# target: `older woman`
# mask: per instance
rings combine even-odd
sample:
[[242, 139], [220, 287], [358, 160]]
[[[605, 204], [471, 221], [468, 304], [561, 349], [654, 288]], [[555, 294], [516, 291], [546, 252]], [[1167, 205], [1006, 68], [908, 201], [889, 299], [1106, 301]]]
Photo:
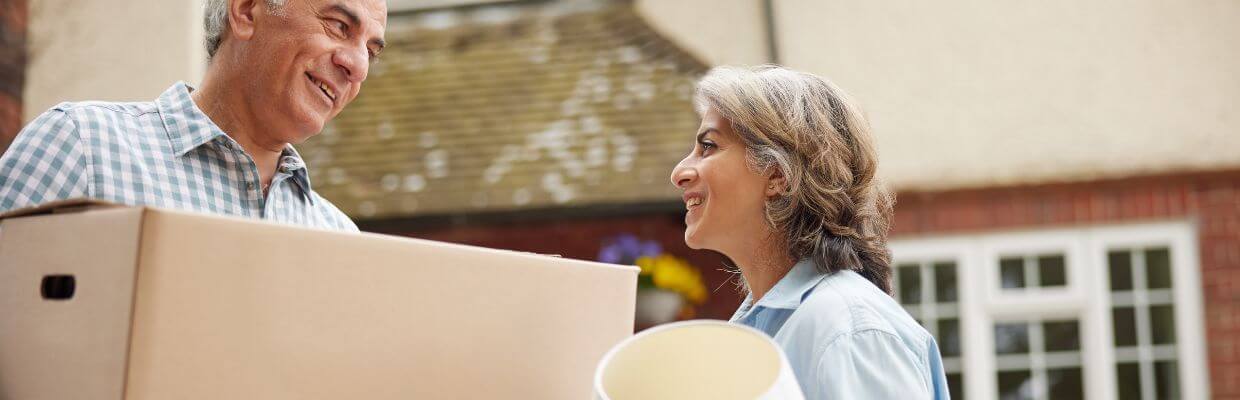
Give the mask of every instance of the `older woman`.
[[877, 158], [868, 126], [857, 106], [839, 89], [821, 77], [773, 66], [750, 68], [717, 67], [699, 82], [695, 100], [702, 120], [693, 151], [673, 169], [671, 181], [682, 190], [687, 210], [685, 239], [690, 248], [719, 250], [737, 265], [749, 294], [731, 320], [767, 332], [783, 347], [806, 396], [812, 399], [948, 399], [946, 382], [936, 341], [889, 295], [891, 269], [886, 240], [893, 198], [876, 180]]

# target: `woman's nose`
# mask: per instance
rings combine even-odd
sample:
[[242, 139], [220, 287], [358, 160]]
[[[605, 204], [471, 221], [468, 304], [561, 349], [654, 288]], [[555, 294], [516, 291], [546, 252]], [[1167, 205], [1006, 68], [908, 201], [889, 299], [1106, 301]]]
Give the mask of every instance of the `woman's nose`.
[[696, 169], [687, 164], [685, 160], [682, 160], [673, 170], [670, 178], [673, 185], [681, 189], [686, 189], [697, 177]]

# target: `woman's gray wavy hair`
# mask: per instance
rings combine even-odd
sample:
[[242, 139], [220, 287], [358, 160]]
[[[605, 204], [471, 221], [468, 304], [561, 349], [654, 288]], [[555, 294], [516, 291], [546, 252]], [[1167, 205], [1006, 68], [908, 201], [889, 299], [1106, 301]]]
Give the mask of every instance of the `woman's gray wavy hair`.
[[[228, 10], [229, 0], [207, 0], [204, 6], [204, 20], [205, 44], [209, 60], [213, 57], [218, 49], [223, 38], [223, 33], [227, 30], [228, 24]], [[268, 7], [274, 10], [280, 8], [285, 4], [286, 0], [265, 0]]]
[[768, 224], [785, 239], [789, 255], [795, 260], [809, 258], [824, 272], [854, 270], [885, 292], [891, 293], [891, 256], [886, 244], [894, 198], [876, 178], [878, 160], [868, 124], [859, 108], [843, 91], [827, 80], [812, 74], [794, 71], [778, 66], [767, 65], [752, 68], [716, 67], [698, 82], [695, 103], [700, 113], [712, 108], [729, 121], [746, 148], [749, 167], [758, 172], [775, 168], [787, 179], [780, 195], [767, 201], [765, 211]]

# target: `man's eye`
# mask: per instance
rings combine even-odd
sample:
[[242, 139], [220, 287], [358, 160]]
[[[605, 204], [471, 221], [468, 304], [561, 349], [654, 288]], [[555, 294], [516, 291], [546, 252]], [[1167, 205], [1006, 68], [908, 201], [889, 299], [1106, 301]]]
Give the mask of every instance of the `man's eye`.
[[332, 20], [332, 22], [339, 31], [339, 32], [343, 33], [347, 32], [348, 26], [345, 22], [338, 20]]

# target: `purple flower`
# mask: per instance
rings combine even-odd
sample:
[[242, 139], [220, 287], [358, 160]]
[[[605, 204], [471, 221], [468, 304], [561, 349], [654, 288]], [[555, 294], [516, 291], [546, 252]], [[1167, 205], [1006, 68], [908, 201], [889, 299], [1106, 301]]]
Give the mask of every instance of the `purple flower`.
[[617, 264], [626, 264], [631, 265], [635, 263], [638, 258], [648, 256], [653, 257], [662, 253], [662, 247], [658, 242], [651, 240], [644, 241], [631, 234], [622, 234], [604, 241], [605, 245], [601, 248], [597, 259], [602, 262]]
[[653, 240], [643, 242], [642, 249], [640, 253], [643, 256], [648, 256], [652, 257], [657, 256], [663, 252], [660, 244]]
[[623, 257], [621, 250], [615, 246], [605, 246], [599, 251], [598, 260], [605, 263], [617, 264], [621, 262]]

